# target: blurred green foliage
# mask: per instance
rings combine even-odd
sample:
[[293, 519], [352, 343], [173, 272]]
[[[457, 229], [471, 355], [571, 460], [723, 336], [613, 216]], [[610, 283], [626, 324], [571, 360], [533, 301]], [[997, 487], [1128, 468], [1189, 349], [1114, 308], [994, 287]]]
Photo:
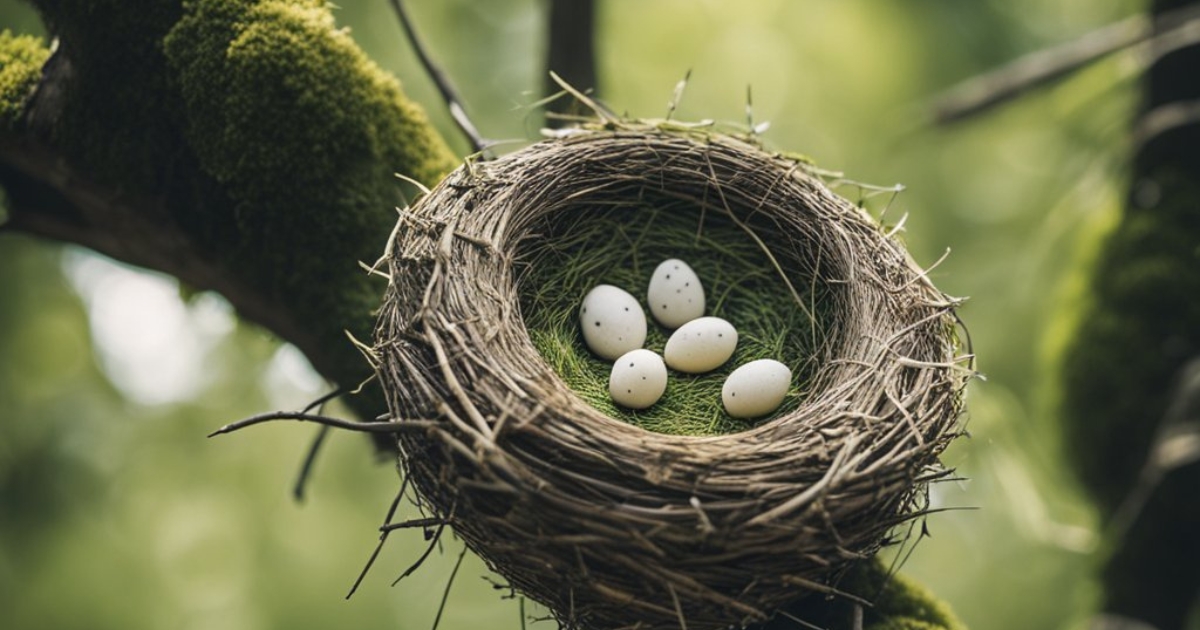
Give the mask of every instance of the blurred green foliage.
[[[931, 275], [947, 293], [972, 297], [963, 310], [986, 380], [972, 384], [968, 439], [958, 443], [944, 459], [969, 480], [940, 484], [932, 494], [935, 508], [979, 508], [937, 513], [905, 567], [977, 630], [1077, 627], [1095, 600], [1092, 559], [1098, 525], [1061, 454], [1047, 361], [1065, 344], [1060, 305], [1082, 291], [1081, 262], [1115, 221], [1123, 194], [1137, 67], [1125, 56], [1098, 64], [1066, 82], [974, 121], [946, 129], [924, 127], [922, 105], [935, 91], [1022, 53], [1072, 37], [1145, 8], [1129, 0], [988, 1], [918, 0], [905, 3], [853, 0], [716, 2], [716, 0], [602, 1], [598, 37], [603, 97], [613, 108], [638, 116], [662, 116], [676, 80], [693, 70], [677, 118], [744, 120], [746, 85], [753, 85], [753, 119], [773, 122], [765, 140], [776, 148], [804, 153], [861, 181], [908, 186], [894, 202], [872, 200], [890, 223], [909, 213], [906, 236], [917, 261], [928, 265], [954, 250]], [[275, 343], [254, 327], [236, 325], [202, 356], [203, 386], [186, 398], [150, 404], [130, 396], [104, 357], [106, 351], [70, 274], [79, 252], [11, 235], [0, 236], [0, 620], [4, 628], [430, 628], [456, 551], [452, 543], [411, 579], [389, 589], [390, 581], [424, 550], [419, 534], [393, 537], [364, 585], [349, 603], [341, 599], [376, 542], [375, 529], [399, 484], [391, 466], [373, 464], [370, 445], [359, 437], [334, 435], [318, 464], [307, 504], [294, 505], [287, 492], [313, 430], [299, 426], [262, 427], [211, 441], [202, 436], [222, 423], [271, 408], [300, 406], [320, 392], [277, 377]], [[410, 9], [435, 54], [455, 79], [481, 131], [493, 138], [530, 138], [539, 124], [527, 106], [540, 97], [543, 2], [532, 0], [412, 2]], [[335, 9], [335, 17], [379, 64], [395, 72], [460, 151], [465, 149], [384, 2], [353, 2]], [[520, 628], [517, 605], [490, 586], [479, 563], [468, 561], [452, 591], [442, 629]], [[0, 0], [0, 28], [42, 35], [27, 5]], [[855, 200], [861, 191], [848, 185], [839, 191]]]

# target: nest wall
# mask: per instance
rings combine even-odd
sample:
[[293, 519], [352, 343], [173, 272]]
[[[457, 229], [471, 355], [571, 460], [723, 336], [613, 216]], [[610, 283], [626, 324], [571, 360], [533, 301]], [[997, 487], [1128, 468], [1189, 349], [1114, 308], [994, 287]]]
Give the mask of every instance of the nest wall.
[[[837, 594], [836, 579], [848, 565], [876, 553], [895, 526], [922, 513], [925, 484], [946, 474], [937, 456], [961, 430], [958, 421], [970, 359], [958, 348], [954, 302], [936, 290], [900, 245], [861, 209], [833, 193], [801, 163], [769, 153], [741, 137], [627, 124], [566, 134], [490, 162], [465, 164], [403, 213], [387, 250], [389, 289], [378, 321], [374, 354], [394, 422], [414, 427], [400, 432], [401, 467], [426, 510], [446, 524], [518, 590], [549, 607], [566, 628], [725, 629], [768, 619], [776, 609], [808, 593]], [[808, 308], [798, 287], [815, 288], [822, 298], [820, 343], [811, 345], [804, 399], [771, 419], [735, 433], [699, 437], [650, 432], [602, 412], [571, 389], [538, 352], [523, 318], [524, 268], [559, 239], [546, 238], [611, 209], [671, 208], [674, 200], [733, 225], [762, 251], [781, 289], [796, 297], [795, 308]]]

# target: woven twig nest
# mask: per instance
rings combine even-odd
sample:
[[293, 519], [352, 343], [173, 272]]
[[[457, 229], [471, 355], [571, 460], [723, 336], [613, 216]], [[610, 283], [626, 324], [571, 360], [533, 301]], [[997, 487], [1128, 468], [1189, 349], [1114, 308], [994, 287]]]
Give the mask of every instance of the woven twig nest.
[[[959, 355], [953, 301], [935, 289], [903, 249], [865, 211], [832, 193], [802, 163], [766, 152], [746, 138], [640, 125], [610, 125], [541, 142], [494, 161], [464, 165], [404, 213], [388, 250], [390, 285], [376, 332], [375, 353], [394, 422], [420, 422], [420, 430], [400, 432], [401, 466], [427, 508], [522, 593], [547, 605], [567, 628], [719, 629], [768, 620], [775, 610], [807, 593], [836, 593], [836, 578], [845, 567], [878, 551], [893, 528], [921, 511], [926, 483], [945, 474], [936, 458], [957, 433], [968, 358]], [[655, 433], [606, 415], [571, 389], [532, 343], [523, 315], [523, 263], [556, 246], [554, 237], [591, 220], [614, 221], [613, 208], [636, 213], [651, 206], [690, 207], [708, 220], [729, 223], [765, 254], [780, 291], [819, 286], [827, 313], [798, 404], [765, 422], [728, 434], [697, 437]]]

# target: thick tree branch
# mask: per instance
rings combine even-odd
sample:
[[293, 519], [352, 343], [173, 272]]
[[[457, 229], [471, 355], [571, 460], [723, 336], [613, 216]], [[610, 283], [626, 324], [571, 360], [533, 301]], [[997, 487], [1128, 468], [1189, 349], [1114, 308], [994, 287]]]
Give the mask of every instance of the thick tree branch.
[[[402, 200], [397, 171], [430, 185], [457, 162], [421, 111], [404, 97], [395, 79], [380, 71], [334, 22], [328, 7], [292, 0], [198, 0], [188, 3], [164, 1], [145, 11], [77, 11], [54, 1], [36, 3], [61, 44], [45, 64], [31, 98], [23, 84], [0, 92], [0, 180], [11, 206], [5, 229], [80, 244], [123, 261], [167, 273], [198, 289], [215, 291], [226, 297], [241, 315], [297, 346], [324, 377], [350, 390], [371, 375], [370, 366], [344, 333], [369, 341], [382, 288], [359, 268], [360, 261], [375, 261], [395, 223], [394, 207]], [[381, 395], [348, 396], [347, 402], [366, 419], [385, 410]], [[0, 40], [0, 58], [28, 60], [29, 41]], [[38, 76], [27, 60], [22, 76]]]
[[235, 273], [199, 252], [192, 239], [177, 225], [169, 221], [163, 200], [101, 185], [71, 166], [66, 158], [49, 146], [26, 135], [0, 135], [0, 180], [8, 194], [10, 218], [6, 228], [58, 241], [81, 245], [117, 260], [174, 276], [193, 288], [217, 292], [230, 301], [241, 316], [273, 332], [281, 338], [297, 346], [324, 375], [335, 371], [327, 356], [328, 352], [292, 318], [288, 309], [242, 282]]

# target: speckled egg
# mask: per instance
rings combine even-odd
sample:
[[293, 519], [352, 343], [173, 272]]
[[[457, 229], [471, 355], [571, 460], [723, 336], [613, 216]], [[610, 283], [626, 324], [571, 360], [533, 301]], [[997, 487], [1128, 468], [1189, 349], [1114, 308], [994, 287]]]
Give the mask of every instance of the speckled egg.
[[707, 372], [715, 369], [727, 361], [733, 355], [739, 335], [733, 325], [721, 318], [709, 316], [694, 319], [682, 325], [669, 337], [664, 349], [664, 358], [668, 367], [678, 371], [695, 374]]
[[737, 368], [727, 377], [722, 390], [722, 398], [725, 409], [730, 416], [737, 418], [753, 418], [766, 415], [776, 410], [782, 403], [789, 389], [791, 381], [791, 370], [781, 362], [770, 359], [760, 359], [745, 364]]
[[667, 385], [667, 369], [662, 358], [654, 352], [646, 349], [636, 349], [622, 355], [614, 362], [609, 381], [609, 393], [614, 402], [624, 407], [632, 409], [644, 409], [653, 405], [662, 397]]
[[646, 338], [647, 322], [641, 306], [631, 294], [615, 286], [602, 284], [595, 287], [585, 296], [580, 309], [580, 324], [585, 343], [596, 355], [608, 360], [613, 360], [631, 350], [643, 347]]
[[669, 259], [660, 263], [651, 276], [647, 293], [648, 304], [652, 315], [659, 323], [668, 328], [677, 328], [686, 323], [703, 315], [705, 308], [705, 295], [703, 287], [698, 276], [688, 264], [678, 259]]

